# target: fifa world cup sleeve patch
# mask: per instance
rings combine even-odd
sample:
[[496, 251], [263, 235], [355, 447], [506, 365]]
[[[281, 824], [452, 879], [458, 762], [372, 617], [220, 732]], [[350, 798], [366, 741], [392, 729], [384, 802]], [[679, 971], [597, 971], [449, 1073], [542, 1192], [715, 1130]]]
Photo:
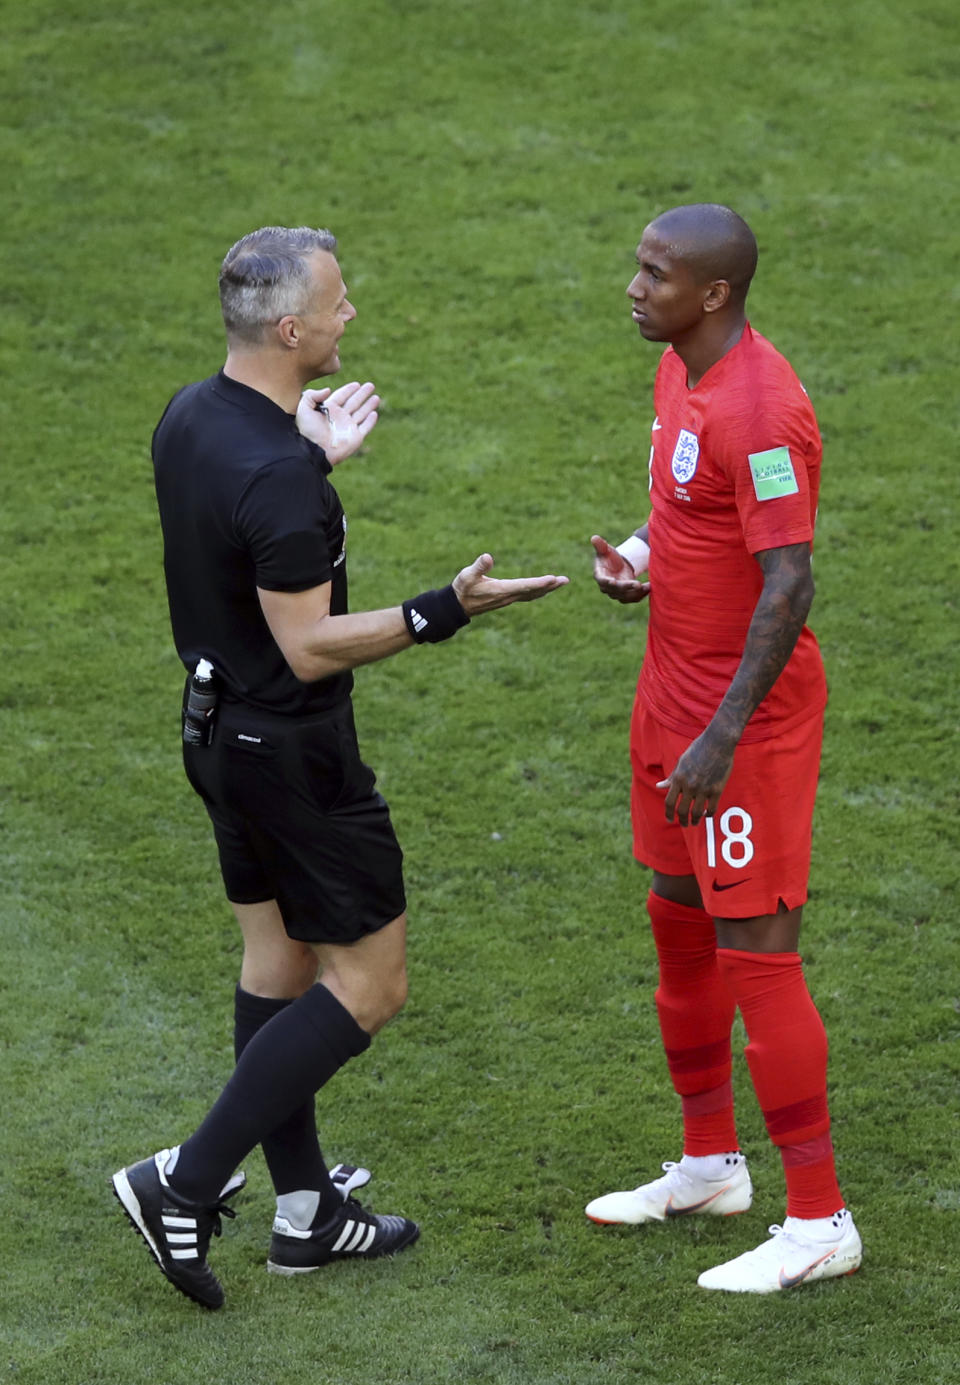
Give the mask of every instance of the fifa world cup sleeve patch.
[[748, 455], [757, 501], [763, 501], [797, 493], [799, 488], [789, 450], [785, 445], [765, 451]]

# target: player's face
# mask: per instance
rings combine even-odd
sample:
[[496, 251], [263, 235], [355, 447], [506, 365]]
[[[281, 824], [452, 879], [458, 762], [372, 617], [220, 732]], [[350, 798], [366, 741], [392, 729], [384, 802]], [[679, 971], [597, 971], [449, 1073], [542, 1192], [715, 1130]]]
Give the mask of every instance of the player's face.
[[332, 253], [317, 250], [311, 257], [312, 285], [311, 294], [304, 312], [297, 317], [300, 327], [300, 349], [303, 354], [304, 368], [310, 370], [309, 378], [334, 374], [341, 368], [338, 345], [346, 326], [357, 314], [348, 298], [338, 262]]
[[638, 269], [626, 290], [632, 304], [632, 316], [642, 336], [647, 340], [674, 342], [684, 337], [701, 322], [704, 297], [704, 285], [698, 285], [686, 263], [671, 252], [669, 242], [656, 232], [655, 223], [646, 228], [636, 254]]

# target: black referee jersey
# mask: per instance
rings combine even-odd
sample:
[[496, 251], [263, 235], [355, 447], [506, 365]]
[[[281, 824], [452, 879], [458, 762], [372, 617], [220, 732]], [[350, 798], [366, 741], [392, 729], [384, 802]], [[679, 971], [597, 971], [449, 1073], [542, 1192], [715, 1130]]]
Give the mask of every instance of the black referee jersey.
[[295, 418], [261, 393], [228, 377], [223, 372], [182, 389], [169, 403], [153, 436], [154, 475], [164, 543], [164, 566], [175, 645], [187, 671], [192, 672], [200, 658], [209, 658], [219, 675], [224, 695], [266, 710], [297, 715], [323, 711], [348, 698], [354, 683], [350, 671], [307, 684], [295, 677], [270, 633], [255, 589], [298, 592], [331, 581], [331, 614], [347, 612], [346, 521], [340, 501], [329, 479], [331, 467], [323, 451], [297, 432]]

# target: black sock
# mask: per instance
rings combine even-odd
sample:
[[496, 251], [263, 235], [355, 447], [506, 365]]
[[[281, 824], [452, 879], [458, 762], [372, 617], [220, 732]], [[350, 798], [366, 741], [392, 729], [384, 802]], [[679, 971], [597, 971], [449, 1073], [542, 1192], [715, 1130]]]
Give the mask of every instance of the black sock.
[[198, 1129], [182, 1144], [172, 1180], [175, 1190], [191, 1200], [206, 1204], [215, 1203], [220, 1190], [248, 1152], [300, 1108], [350, 1059], [369, 1047], [370, 1037], [325, 986], [317, 984], [270, 1019], [247, 1043], [232, 1076]]
[[[316, 1190], [320, 1195], [320, 1210], [326, 1218], [332, 1216], [343, 1200], [333, 1186], [317, 1138], [314, 1098], [312, 1096], [260, 1142], [276, 1195], [302, 1190]], [[291, 1004], [291, 1000], [257, 996], [244, 990], [238, 985], [235, 992], [234, 1050], [237, 1062], [250, 1041], [262, 1027]]]

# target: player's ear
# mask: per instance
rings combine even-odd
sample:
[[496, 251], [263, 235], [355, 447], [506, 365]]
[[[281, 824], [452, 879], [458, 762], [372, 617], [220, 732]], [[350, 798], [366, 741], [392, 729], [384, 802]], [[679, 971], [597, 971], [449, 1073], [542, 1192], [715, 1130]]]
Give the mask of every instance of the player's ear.
[[729, 302], [731, 293], [729, 282], [721, 279], [710, 283], [707, 287], [704, 295], [703, 306], [705, 312], [714, 312], [724, 307]]

